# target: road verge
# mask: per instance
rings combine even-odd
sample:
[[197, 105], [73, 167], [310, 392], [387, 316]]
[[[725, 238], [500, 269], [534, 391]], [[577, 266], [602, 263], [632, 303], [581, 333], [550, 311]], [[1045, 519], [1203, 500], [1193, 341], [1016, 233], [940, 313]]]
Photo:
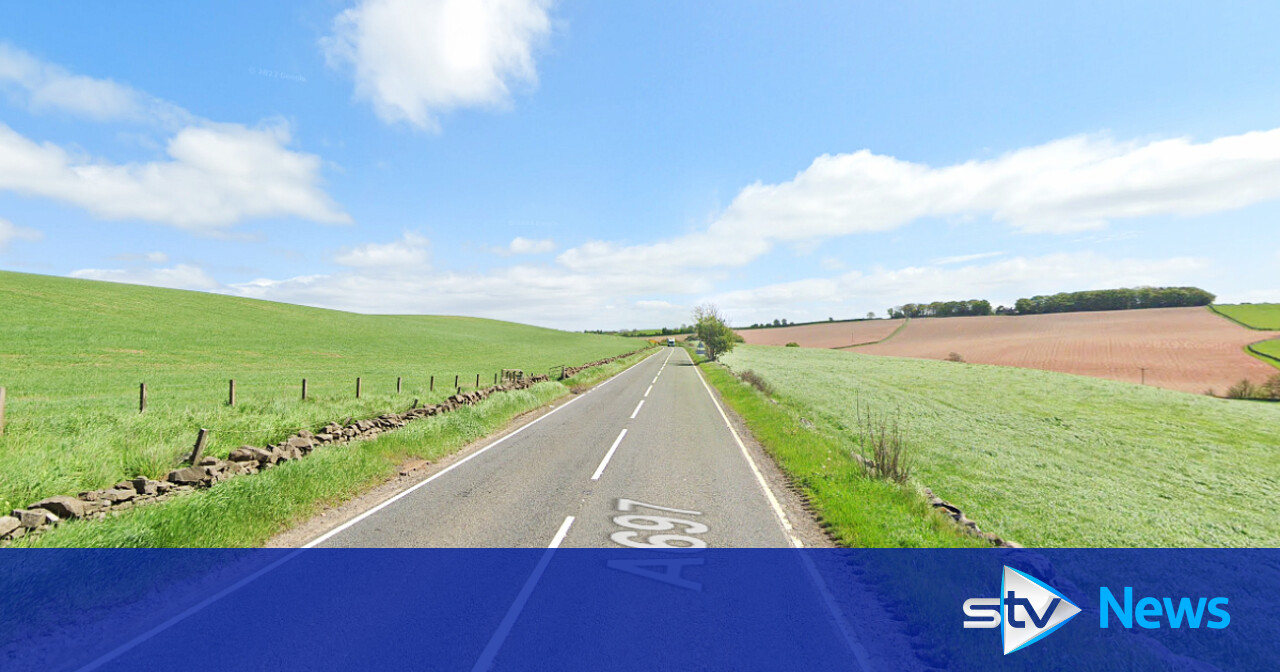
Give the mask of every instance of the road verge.
[[345, 444], [339, 449], [316, 450], [304, 459], [290, 461], [253, 476], [227, 480], [156, 505], [140, 506], [99, 521], [68, 521], [34, 538], [19, 539], [13, 546], [70, 547], [253, 547], [333, 506], [349, 500], [396, 477], [405, 465], [423, 465], [441, 460], [505, 427], [514, 419], [573, 393], [570, 388], [611, 376], [653, 354], [643, 350], [627, 358], [584, 371], [564, 381], [542, 381], [530, 387], [495, 394], [472, 405], [461, 405], [451, 412], [430, 416], [369, 440]]
[[844, 450], [843, 446], [806, 421], [795, 404], [784, 398], [771, 398], [738, 379], [724, 365], [708, 362], [701, 365], [705, 378], [720, 394], [721, 399], [740, 417], [752, 434], [790, 481], [792, 490], [805, 501], [806, 507], [837, 544], [849, 547], [951, 547], [990, 546], [988, 542], [961, 532], [950, 519], [938, 513], [915, 485], [902, 486], [864, 476], [855, 458]]

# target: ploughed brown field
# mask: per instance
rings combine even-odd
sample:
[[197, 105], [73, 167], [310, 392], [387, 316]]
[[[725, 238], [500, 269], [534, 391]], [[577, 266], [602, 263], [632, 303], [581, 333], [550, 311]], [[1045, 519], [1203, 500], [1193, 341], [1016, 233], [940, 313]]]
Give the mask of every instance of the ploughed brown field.
[[[1201, 307], [1016, 316], [999, 316], [915, 319], [889, 341], [848, 350], [859, 353], [945, 360], [952, 351], [961, 355], [966, 362], [1040, 369], [1137, 383], [1142, 381], [1144, 366], [1146, 384], [1198, 394], [1210, 389], [1220, 394], [1244, 377], [1260, 383], [1280, 370], [1247, 354], [1242, 348], [1251, 342], [1280, 337], [1280, 333], [1246, 329]], [[791, 337], [803, 346], [828, 347], [829, 333], [820, 330], [810, 339]], [[894, 329], [885, 321], [886, 332]]]
[[760, 329], [750, 329], [737, 331], [749, 345], [785, 345], [790, 342], [795, 342], [804, 347], [838, 348], [881, 340], [887, 337], [902, 324], [903, 320], [870, 320], [853, 322], [832, 322], [807, 325]]

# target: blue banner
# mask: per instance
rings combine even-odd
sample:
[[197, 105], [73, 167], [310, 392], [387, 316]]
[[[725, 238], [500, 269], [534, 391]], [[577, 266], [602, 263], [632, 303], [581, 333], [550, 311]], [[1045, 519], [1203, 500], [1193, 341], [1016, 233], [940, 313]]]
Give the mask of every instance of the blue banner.
[[1280, 665], [1276, 642], [1280, 640], [1280, 550], [706, 550], [686, 551], [542, 549], [242, 550], [11, 550], [0, 553], [0, 669], [15, 670], [868, 670], [1271, 670]]

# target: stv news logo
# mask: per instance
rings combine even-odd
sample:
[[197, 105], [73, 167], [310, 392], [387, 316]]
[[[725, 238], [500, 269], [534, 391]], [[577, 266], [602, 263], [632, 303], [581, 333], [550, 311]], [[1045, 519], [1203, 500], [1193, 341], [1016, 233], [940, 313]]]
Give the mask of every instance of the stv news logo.
[[[1006, 655], [1040, 640], [1079, 614], [1081, 610], [1059, 592], [1033, 577], [1004, 565], [1000, 598], [974, 598], [964, 601], [963, 608], [966, 617], [964, 628], [1001, 628], [1003, 650]], [[1124, 628], [1129, 629], [1135, 626], [1145, 629], [1199, 629], [1203, 623], [1209, 629], [1219, 630], [1228, 627], [1232, 618], [1225, 608], [1229, 602], [1227, 597], [1197, 598], [1181, 597], [1176, 603], [1172, 597], [1145, 597], [1134, 601], [1134, 588], [1128, 585], [1122, 589], [1122, 599], [1105, 586], [1099, 592], [1100, 629], [1110, 628], [1113, 617]]]
[[1006, 655], [1040, 640], [1079, 614], [1081, 610], [1063, 595], [1035, 578], [1004, 565], [1000, 598], [970, 598], [962, 605], [966, 618], [964, 628], [990, 628], [1001, 627], [1003, 650]]

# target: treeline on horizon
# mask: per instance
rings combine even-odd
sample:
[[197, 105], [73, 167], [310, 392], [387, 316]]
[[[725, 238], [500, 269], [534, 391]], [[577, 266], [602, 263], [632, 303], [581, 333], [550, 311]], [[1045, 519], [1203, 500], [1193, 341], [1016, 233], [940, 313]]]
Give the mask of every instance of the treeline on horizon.
[[1034, 314], [1068, 312], [1079, 312], [1178, 307], [1208, 306], [1217, 298], [1214, 294], [1196, 287], [1141, 287], [1134, 288], [1086, 291], [1037, 296], [1027, 299], [1018, 299], [1013, 308], [1016, 314]]
[[910, 303], [888, 309], [890, 318], [948, 317], [998, 315], [1021, 315], [1072, 312], [1086, 312], [1156, 308], [1205, 306], [1211, 304], [1217, 296], [1197, 287], [1141, 287], [1057, 293], [1018, 299], [1012, 308], [1001, 306], [994, 308], [985, 300], [950, 301], [925, 304]]
[[[887, 312], [890, 319], [1003, 315], [1022, 315], [1069, 312], [1083, 312], [1159, 308], [1208, 306], [1217, 299], [1214, 294], [1197, 287], [1139, 287], [1057, 293], [1017, 299], [1013, 307], [1000, 306], [993, 308], [989, 301], [978, 299], [924, 303], [910, 303], [889, 308]], [[653, 336], [689, 333], [693, 327], [683, 325], [678, 328], [612, 331], [595, 330], [587, 333], [614, 334], [628, 336]], [[789, 323], [785, 319], [775, 320], [771, 323], [755, 324], [745, 328], [761, 328], [815, 324], [819, 322]], [[867, 317], [838, 321], [843, 322], [874, 319], [874, 313], [868, 313]]]
[[646, 337], [676, 335], [692, 333], [695, 327], [688, 325], [681, 325], [680, 327], [672, 328], [665, 327], [660, 329], [598, 330], [584, 330], [584, 333], [589, 333], [603, 335], [615, 335], [627, 337]]

